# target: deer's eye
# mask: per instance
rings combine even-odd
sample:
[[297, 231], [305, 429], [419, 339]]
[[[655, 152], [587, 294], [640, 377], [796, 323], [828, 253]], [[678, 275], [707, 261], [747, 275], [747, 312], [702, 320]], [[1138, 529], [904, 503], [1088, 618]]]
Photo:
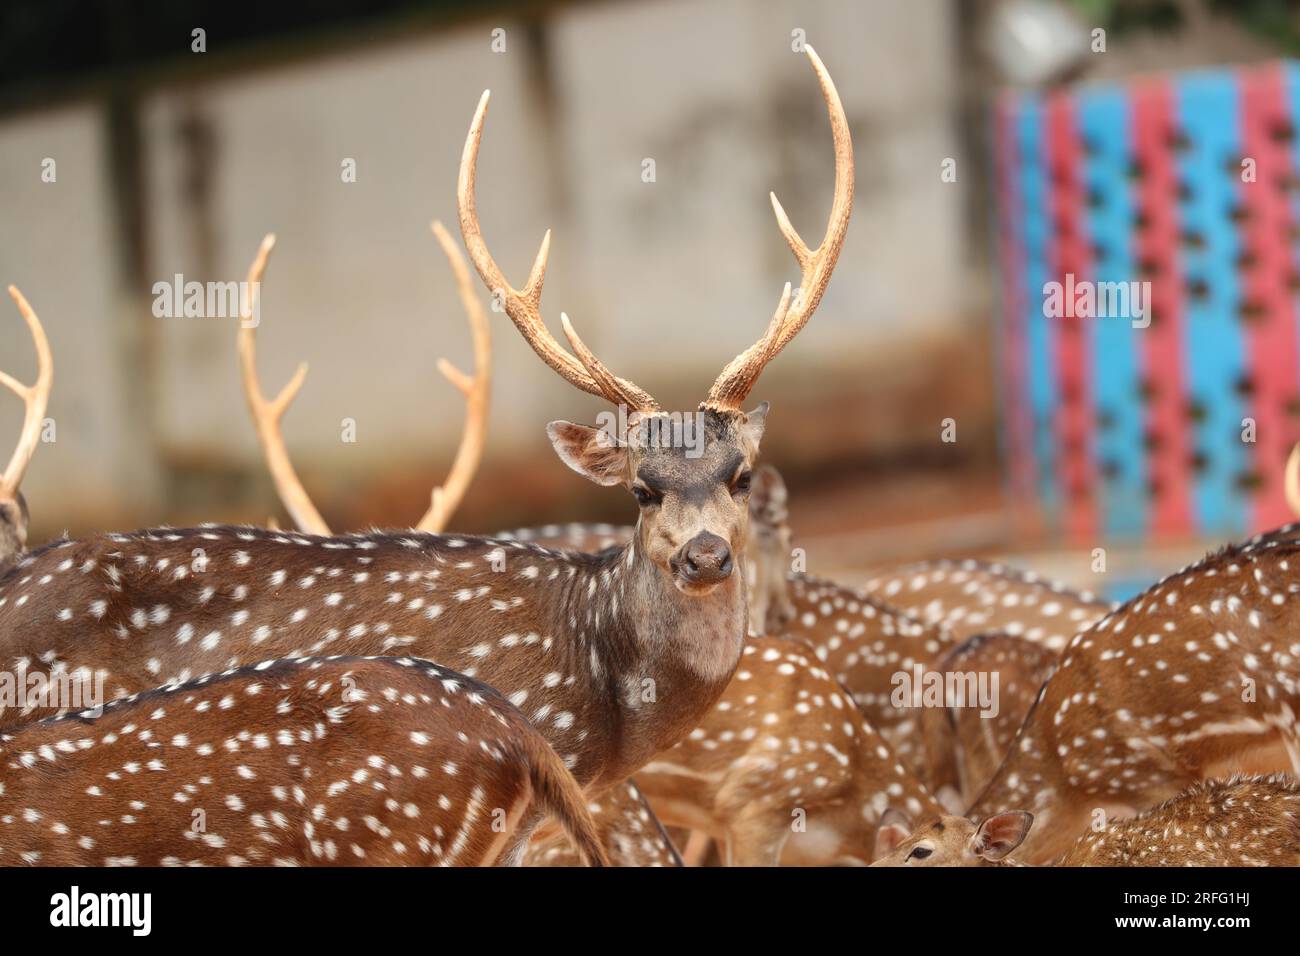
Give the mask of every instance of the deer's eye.
[[634, 485], [632, 491], [639, 505], [645, 507], [658, 503], [660, 497], [644, 486]]
[[914, 859], [921, 860], [927, 858], [932, 854], [933, 850], [929, 847], [918, 845], [912, 849], [907, 858], [909, 860]]
[[735, 495], [744, 495], [749, 493], [751, 487], [752, 477], [752, 471], [746, 470], [736, 477], [733, 483], [732, 492]]

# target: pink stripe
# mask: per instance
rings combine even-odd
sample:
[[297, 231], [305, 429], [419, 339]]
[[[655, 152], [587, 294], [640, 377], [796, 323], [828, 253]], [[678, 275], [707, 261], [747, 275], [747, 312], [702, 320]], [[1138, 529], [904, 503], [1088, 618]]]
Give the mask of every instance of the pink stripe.
[[1166, 80], [1152, 80], [1134, 88], [1133, 140], [1141, 172], [1136, 188], [1136, 209], [1147, 218], [1146, 228], [1136, 230], [1137, 260], [1155, 271], [1141, 273], [1138, 278], [1151, 281], [1151, 326], [1139, 332], [1144, 379], [1153, 385], [1146, 409], [1147, 436], [1152, 440], [1148, 447], [1147, 474], [1154, 491], [1148, 512], [1154, 536], [1186, 536], [1191, 530], [1189, 429], [1185, 414], [1186, 386], [1184, 369], [1185, 327], [1183, 308], [1175, 156], [1171, 146], [1175, 123], [1174, 93]]
[[[1090, 318], [1057, 318], [1056, 359], [1059, 401], [1057, 416], [1058, 479], [1061, 485], [1063, 526], [1068, 539], [1080, 542], [1094, 541], [1097, 531], [1097, 507], [1094, 492], [1098, 481], [1093, 430], [1094, 416], [1090, 366]], [[1057, 280], [1065, 284], [1068, 300], [1071, 274], [1075, 283], [1090, 279], [1091, 262], [1085, 229], [1085, 196], [1081, 173], [1082, 151], [1073, 101], [1067, 94], [1053, 94], [1048, 101], [1048, 162], [1052, 185], [1050, 204], [1053, 238], [1051, 261]]]
[[1251, 385], [1251, 412], [1258, 430], [1253, 448], [1254, 468], [1263, 481], [1253, 501], [1252, 530], [1264, 530], [1294, 520], [1284, 498], [1282, 480], [1285, 458], [1297, 432], [1286, 413], [1287, 404], [1293, 399], [1297, 381], [1296, 328], [1292, 298], [1287, 284], [1292, 265], [1288, 238], [1292, 219], [1288, 192], [1283, 188], [1292, 166], [1287, 144], [1274, 138], [1274, 131], [1288, 122], [1289, 108], [1284, 74], [1280, 66], [1274, 65], [1241, 73], [1243, 154], [1256, 162], [1254, 183], [1243, 180], [1239, 191], [1246, 216], [1242, 232], [1242, 251], [1253, 257], [1253, 262], [1239, 271], [1242, 301], [1259, 310], [1257, 318], [1244, 322]]

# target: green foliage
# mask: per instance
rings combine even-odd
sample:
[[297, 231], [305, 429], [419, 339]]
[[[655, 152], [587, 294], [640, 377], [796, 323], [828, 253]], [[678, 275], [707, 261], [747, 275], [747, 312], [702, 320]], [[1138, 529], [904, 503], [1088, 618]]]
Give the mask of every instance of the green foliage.
[[[1115, 37], [1144, 32], [1175, 33], [1183, 27], [1185, 18], [1181, 4], [1176, 0], [1070, 0], [1071, 6], [1087, 25], [1103, 27]], [[1235, 20], [1246, 30], [1272, 43], [1282, 52], [1300, 55], [1300, 0], [1194, 0], [1215, 16]]]

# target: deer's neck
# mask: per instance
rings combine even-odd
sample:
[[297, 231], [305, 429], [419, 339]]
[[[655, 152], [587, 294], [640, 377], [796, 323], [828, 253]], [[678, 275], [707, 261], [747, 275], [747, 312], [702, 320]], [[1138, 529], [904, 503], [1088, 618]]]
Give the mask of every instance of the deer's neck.
[[566, 582], [555, 605], [555, 628], [572, 636], [564, 652], [571, 658], [573, 671], [586, 674], [589, 693], [613, 706], [607, 717], [616, 744], [612, 767], [601, 776], [611, 783], [637, 768], [659, 752], [668, 749], [693, 729], [725, 689], [741, 655], [747, 623], [746, 591], [743, 574], [734, 574], [706, 596], [690, 596], [678, 590], [667, 573], [645, 557], [639, 533], [625, 547], [601, 554], [586, 574], [577, 574]]

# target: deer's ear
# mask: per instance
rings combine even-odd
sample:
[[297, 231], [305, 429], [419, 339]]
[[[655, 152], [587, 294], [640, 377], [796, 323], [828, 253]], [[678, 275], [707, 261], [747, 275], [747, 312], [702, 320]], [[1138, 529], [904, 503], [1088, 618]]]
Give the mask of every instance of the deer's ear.
[[564, 463], [578, 473], [599, 484], [609, 486], [625, 483], [627, 475], [627, 447], [615, 441], [607, 429], [581, 425], [565, 421], [553, 421], [547, 425], [547, 433], [557, 454]]
[[0, 496], [0, 525], [9, 527], [15, 535], [20, 546], [25, 546], [29, 521], [29, 515], [25, 500], [20, 492], [16, 492], [14, 497]]
[[1018, 847], [1026, 837], [1033, 822], [1033, 815], [1024, 811], [1011, 811], [989, 817], [983, 821], [971, 839], [970, 850], [976, 855], [992, 861], [1001, 860]]
[[879, 860], [894, 852], [909, 835], [912, 829], [911, 821], [904, 813], [892, 807], [885, 810], [880, 819], [875, 839], [874, 859]]
[[756, 453], [765, 429], [765, 421], [770, 405], [765, 401], [760, 403], [757, 407], [746, 414], [745, 421], [741, 427], [742, 431], [747, 439], [752, 443], [753, 452]]

